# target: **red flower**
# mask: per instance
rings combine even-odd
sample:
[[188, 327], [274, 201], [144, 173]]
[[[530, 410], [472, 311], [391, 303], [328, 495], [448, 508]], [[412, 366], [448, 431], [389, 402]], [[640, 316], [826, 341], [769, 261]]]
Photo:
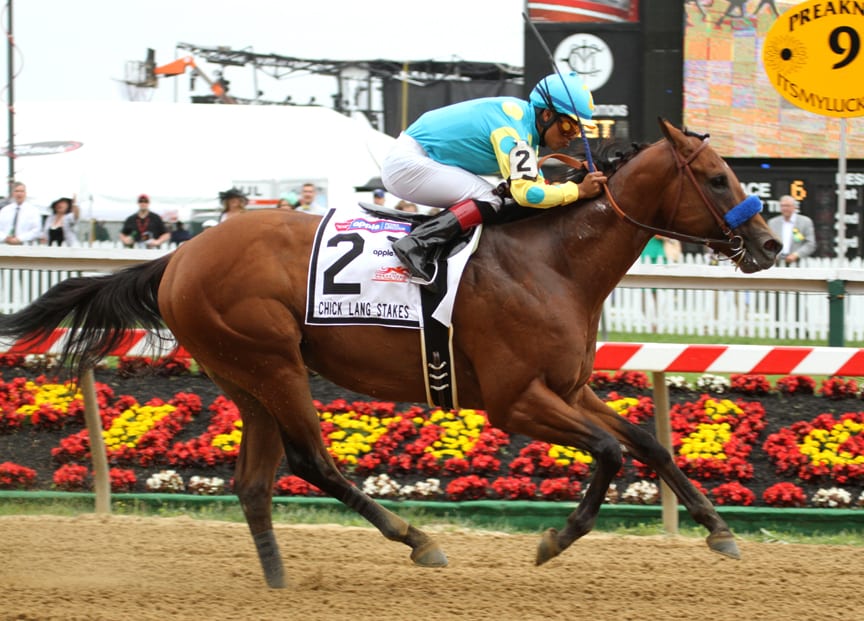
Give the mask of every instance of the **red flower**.
[[296, 476], [292, 475], [287, 475], [278, 479], [274, 485], [274, 489], [278, 495], [292, 495], [297, 496], [320, 495], [322, 494], [321, 490], [315, 486]]
[[487, 496], [489, 488], [488, 480], [481, 478], [476, 475], [470, 475], [457, 478], [450, 482], [446, 488], [446, 492], [449, 498], [454, 501], [475, 500], [481, 499]]
[[755, 494], [750, 490], [737, 482], [730, 482], [719, 485], [712, 490], [712, 494], [717, 505], [736, 505], [749, 506], [755, 501]]
[[501, 461], [489, 455], [482, 454], [472, 458], [470, 462], [472, 471], [476, 474], [486, 474], [493, 475], [499, 471]]
[[57, 489], [67, 491], [83, 491], [87, 486], [87, 480], [88, 472], [86, 467], [82, 465], [69, 463], [62, 466], [55, 471], [53, 478], [54, 485]]
[[523, 499], [530, 499], [534, 497], [538, 486], [532, 482], [530, 478], [526, 477], [501, 477], [492, 482], [492, 487], [499, 497], [510, 500]]
[[763, 492], [763, 499], [768, 505], [778, 507], [804, 507], [807, 503], [807, 499], [803, 489], [789, 482], [782, 482], [771, 486]]
[[815, 382], [812, 378], [805, 376], [798, 376], [790, 375], [778, 379], [776, 383], [777, 389], [782, 393], [790, 395], [799, 394], [814, 394], [815, 390]]
[[0, 465], [0, 489], [8, 490], [25, 489], [32, 487], [36, 480], [36, 471], [32, 469], [10, 462], [5, 462]]
[[841, 377], [831, 377], [822, 381], [822, 384], [819, 390], [819, 394], [829, 399], [836, 400], [854, 397], [858, 394], [858, 385], [855, 379], [851, 379], [845, 380]]
[[444, 462], [444, 470], [449, 474], [464, 474], [470, 471], [470, 464], [467, 460], [459, 458], [450, 458]]
[[133, 470], [127, 470], [116, 468], [110, 468], [109, 473], [111, 490], [114, 492], [132, 492], [137, 482], [137, 478]]
[[751, 395], [765, 395], [769, 393], [771, 388], [770, 384], [764, 375], [730, 374], [730, 388], [731, 392], [736, 392]]
[[560, 501], [568, 501], [577, 499], [581, 491], [581, 484], [577, 481], [572, 481], [564, 476], [559, 478], [545, 479], [540, 483], [540, 494], [545, 500]]

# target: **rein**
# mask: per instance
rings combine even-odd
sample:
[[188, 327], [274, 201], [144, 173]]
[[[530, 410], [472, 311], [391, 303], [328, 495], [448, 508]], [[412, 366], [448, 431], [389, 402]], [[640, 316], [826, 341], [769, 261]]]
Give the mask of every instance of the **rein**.
[[[683, 171], [692, 182], [705, 206], [713, 216], [725, 239], [700, 237], [648, 225], [635, 220], [618, 205], [607, 184], [604, 185], [604, 191], [610, 205], [621, 219], [636, 227], [655, 234], [685, 242], [718, 247], [729, 247], [733, 261], [741, 257], [745, 251], [742, 238], [735, 234], [727, 223], [726, 217], [737, 211], [754, 212], [737, 224], [741, 224], [759, 212], [753, 210], [753, 204], [749, 198], [731, 210], [725, 217], [705, 194], [696, 179], [690, 165], [708, 144], [707, 136], [695, 151], [686, 159], [680, 154], [672, 143], [667, 141], [675, 157], [679, 174]], [[540, 158], [539, 166], [549, 159], [556, 159], [574, 168], [583, 168], [585, 163], [565, 154], [553, 153]], [[682, 177], [676, 201], [676, 211], [682, 194], [684, 181]], [[761, 210], [761, 202], [758, 209]]]

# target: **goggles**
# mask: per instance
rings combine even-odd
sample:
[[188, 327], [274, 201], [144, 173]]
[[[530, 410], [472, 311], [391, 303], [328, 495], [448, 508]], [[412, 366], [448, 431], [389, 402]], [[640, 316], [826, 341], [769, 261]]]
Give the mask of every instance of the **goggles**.
[[[579, 136], [579, 125], [576, 120], [571, 117], [562, 114], [558, 116], [557, 122], [559, 130], [564, 137], [571, 140]], [[582, 119], [581, 123], [584, 130], [589, 131], [596, 130], [597, 126], [595, 122], [591, 120]]]
[[557, 121], [559, 132], [566, 138], [571, 140], [579, 136], [579, 128], [576, 121], [566, 116], [559, 116]]

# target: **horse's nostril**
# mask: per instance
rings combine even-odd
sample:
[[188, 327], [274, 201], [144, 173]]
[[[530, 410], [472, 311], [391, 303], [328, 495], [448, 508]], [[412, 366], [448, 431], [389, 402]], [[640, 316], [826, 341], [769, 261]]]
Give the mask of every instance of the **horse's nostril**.
[[782, 244], [777, 240], [772, 238], [765, 242], [763, 246], [764, 250], [769, 253], [778, 254], [782, 249]]

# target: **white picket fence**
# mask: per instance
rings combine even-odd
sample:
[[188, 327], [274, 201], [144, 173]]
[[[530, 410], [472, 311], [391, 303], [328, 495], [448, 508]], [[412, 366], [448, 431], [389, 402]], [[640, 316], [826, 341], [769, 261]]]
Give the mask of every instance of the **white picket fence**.
[[[682, 263], [668, 266], [643, 264], [634, 266], [605, 302], [600, 339], [607, 333], [698, 335], [722, 342], [726, 337], [829, 340], [829, 308], [826, 283], [830, 280], [845, 280], [849, 286], [844, 302], [844, 339], [847, 343], [864, 341], [864, 262], [860, 259], [842, 262], [834, 259], [807, 259], [800, 268], [776, 268], [754, 275], [738, 274], [727, 265], [711, 266], [708, 258], [700, 255], [685, 255]], [[112, 271], [140, 261], [156, 257], [172, 249], [134, 250], [120, 248], [112, 241], [90, 247], [69, 249], [37, 247], [17, 248], [0, 245], [0, 313], [19, 311], [53, 285], [69, 277], [87, 273]]]
[[[829, 332], [829, 307], [827, 295], [827, 282], [834, 279], [849, 280], [851, 286], [844, 299], [844, 340], [849, 341], [864, 341], [864, 297], [858, 289], [864, 276], [864, 262], [860, 258], [846, 261], [824, 258], [806, 258], [798, 268], [776, 268], [760, 274], [770, 281], [772, 276], [778, 280], [774, 289], [770, 282], [760, 282], [758, 286], [748, 286], [749, 278], [742, 276], [739, 287], [712, 287], [709, 279], [712, 267], [708, 257], [700, 255], [685, 255], [681, 263], [665, 267], [672, 273], [683, 265], [704, 268], [705, 288], [675, 288], [675, 283], [658, 283], [650, 288], [628, 287], [626, 278], [605, 302], [602, 329], [609, 332], [688, 335], [700, 335], [721, 341], [725, 337], [827, 340]], [[822, 288], [781, 286], [780, 277], [809, 278], [826, 283]]]

